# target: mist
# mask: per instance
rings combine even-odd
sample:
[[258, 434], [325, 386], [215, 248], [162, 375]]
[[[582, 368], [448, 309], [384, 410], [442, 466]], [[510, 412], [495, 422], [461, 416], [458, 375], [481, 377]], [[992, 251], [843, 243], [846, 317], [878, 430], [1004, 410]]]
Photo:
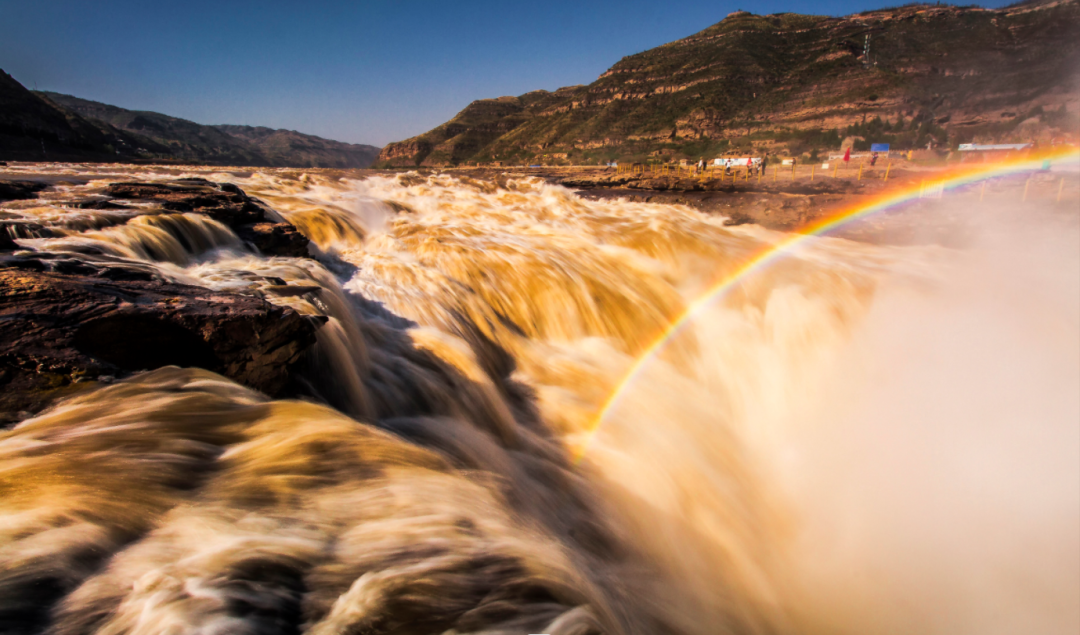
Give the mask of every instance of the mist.
[[1080, 631], [1080, 238], [1075, 215], [1036, 205], [983, 205], [947, 199], [942, 203], [980, 220], [966, 247], [953, 253], [934, 284], [913, 286], [895, 280], [885, 283], [804, 416], [809, 420], [782, 450], [785, 486], [798, 511], [801, 528], [792, 547], [795, 613], [804, 630], [817, 633], [1068, 634]]

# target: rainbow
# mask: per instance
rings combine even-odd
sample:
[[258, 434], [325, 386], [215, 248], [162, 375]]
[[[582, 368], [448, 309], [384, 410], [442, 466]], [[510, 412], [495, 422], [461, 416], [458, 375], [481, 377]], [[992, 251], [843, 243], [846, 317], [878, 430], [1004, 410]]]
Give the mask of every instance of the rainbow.
[[937, 193], [960, 188], [982, 181], [1046, 169], [1051, 163], [1080, 158], [1075, 148], [1069, 148], [1048, 153], [1034, 154], [1015, 160], [952, 170], [931, 180], [885, 192], [871, 199], [839, 210], [809, 225], [756, 253], [709, 288], [695, 300], [641, 353], [610, 395], [588, 430], [586, 439], [574, 454], [574, 462], [578, 463], [583, 458], [601, 427], [643, 370], [687, 324], [691, 323], [700, 311], [722, 297], [746, 277], [765, 268], [805, 242], [857, 220], [898, 207], [923, 197], [925, 192]]

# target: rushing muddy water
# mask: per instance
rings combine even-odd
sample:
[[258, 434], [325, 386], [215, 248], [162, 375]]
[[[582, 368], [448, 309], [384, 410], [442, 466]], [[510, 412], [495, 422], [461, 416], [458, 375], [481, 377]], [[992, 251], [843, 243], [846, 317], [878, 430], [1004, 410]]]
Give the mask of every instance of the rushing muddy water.
[[[711, 284], [784, 237], [755, 226], [730, 227], [685, 207], [589, 200], [531, 178], [489, 182], [411, 175], [354, 179], [336, 172], [182, 173], [235, 183], [299, 228], [317, 247], [316, 259], [265, 258], [247, 251], [227, 227], [199, 215], [83, 210], [63, 204], [115, 180], [177, 178], [177, 170], [45, 166], [58, 185], [35, 200], [6, 203], [0, 213], [48, 226], [53, 236], [17, 236], [23, 247], [142, 262], [174, 281], [245, 293], [328, 318], [301, 376], [309, 399], [274, 401], [204, 370], [165, 368], [70, 399], [0, 435], [0, 617], [9, 632], [82, 634], [367, 633], [1075, 633], [1080, 626], [1080, 247], [1075, 219], [1045, 218], [1046, 230], [1008, 210], [976, 210], [1010, 230], [1006, 240], [993, 230], [963, 249], [879, 246], [818, 238], [741, 282], [706, 308], [640, 371], [600, 422], [598, 417], [639, 356]], [[265, 293], [282, 282], [320, 288], [297, 296]]]

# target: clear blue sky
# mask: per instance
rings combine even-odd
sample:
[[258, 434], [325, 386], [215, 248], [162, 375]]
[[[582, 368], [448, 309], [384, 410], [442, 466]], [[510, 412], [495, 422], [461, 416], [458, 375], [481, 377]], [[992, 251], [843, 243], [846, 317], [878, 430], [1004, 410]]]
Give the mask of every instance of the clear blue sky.
[[[761, 1], [645, 0], [520, 2], [391, 0], [366, 2], [188, 1], [0, 0], [0, 67], [27, 87], [66, 93], [131, 109], [152, 110], [206, 124], [227, 123], [287, 128], [338, 140], [378, 145], [415, 135], [446, 121], [472, 100], [589, 83], [622, 57], [698, 32], [739, 8], [760, 14], [787, 11], [837, 16], [907, 1], [837, 0], [807, 3], [777, 0]], [[1003, 6], [1009, 2], [991, 1], [983, 6]]]

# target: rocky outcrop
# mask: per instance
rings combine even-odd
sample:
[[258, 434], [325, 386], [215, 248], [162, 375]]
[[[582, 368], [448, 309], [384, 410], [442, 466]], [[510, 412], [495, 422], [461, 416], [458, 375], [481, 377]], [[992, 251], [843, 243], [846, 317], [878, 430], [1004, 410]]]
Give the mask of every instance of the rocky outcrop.
[[267, 209], [254, 199], [250, 198], [239, 188], [231, 184], [218, 184], [202, 179], [182, 179], [171, 182], [130, 182], [112, 183], [104, 190], [107, 195], [115, 198], [153, 201], [159, 203], [163, 209], [175, 212], [192, 212], [206, 215], [232, 228], [267, 220]]
[[84, 268], [80, 274], [60, 273], [31, 258], [0, 260], [0, 362], [0, 424], [15, 422], [47, 406], [52, 400], [91, 386], [147, 370], [171, 365], [200, 367], [219, 373], [271, 395], [278, 394], [288, 383], [290, 369], [314, 340], [319, 322], [256, 297], [214, 292], [204, 288], [150, 280], [114, 280], [130, 270], [75, 262]]
[[[263, 254], [269, 256], [308, 257], [308, 240], [291, 223], [283, 222], [261, 202], [248, 196], [238, 187], [230, 183], [219, 184], [203, 179], [193, 178], [167, 182], [129, 182], [113, 183], [107, 186], [105, 194], [116, 199], [154, 201], [166, 210], [183, 213], [188, 212], [206, 215], [226, 225], [243, 240]], [[95, 202], [101, 206], [112, 202], [106, 200]]]
[[270, 223], [264, 222], [242, 226], [236, 232], [240, 238], [263, 254], [287, 257], [309, 257], [309, 240], [289, 223]]
[[[0, 426], [17, 421], [74, 391], [146, 370], [170, 365], [202, 367], [272, 395], [280, 395], [303, 351], [315, 342], [314, 332], [324, 321], [269, 302], [262, 297], [221, 292], [175, 283], [160, 267], [154, 254], [143, 260], [123, 257], [78, 242], [51, 247], [37, 243], [18, 244], [17, 240], [78, 236], [61, 220], [54, 226], [35, 216], [19, 216], [17, 208], [9, 208], [0, 222], [0, 381]], [[232, 184], [218, 184], [202, 179], [180, 179], [175, 181], [114, 183], [62, 203], [63, 207], [102, 210], [125, 209], [107, 222], [127, 223], [133, 214], [180, 220], [179, 213], [204, 215], [223, 224], [266, 256], [308, 257], [308, 239], [270, 209]], [[185, 231], [183, 224], [164, 222], [160, 225], [194, 258], [216, 245], [239, 246], [233, 238], [217, 243]], [[272, 296], [311, 292], [275, 278]], [[39, 184], [29, 184], [18, 191], [31, 193]]]
[[455, 163], [474, 154], [481, 148], [512, 129], [526, 119], [522, 115], [524, 106], [518, 97], [501, 97], [496, 99], [486, 99], [473, 102], [448, 122], [419, 138], [387, 146], [380, 155], [377, 166], [439, 166]]
[[0, 180], [0, 201], [28, 199], [35, 197], [38, 191], [46, 189], [47, 184], [32, 181], [20, 180]]
[[425, 139], [411, 139], [405, 141], [388, 144], [381, 151], [376, 162], [376, 167], [388, 168], [393, 167], [416, 167], [429, 155], [435, 145]]

